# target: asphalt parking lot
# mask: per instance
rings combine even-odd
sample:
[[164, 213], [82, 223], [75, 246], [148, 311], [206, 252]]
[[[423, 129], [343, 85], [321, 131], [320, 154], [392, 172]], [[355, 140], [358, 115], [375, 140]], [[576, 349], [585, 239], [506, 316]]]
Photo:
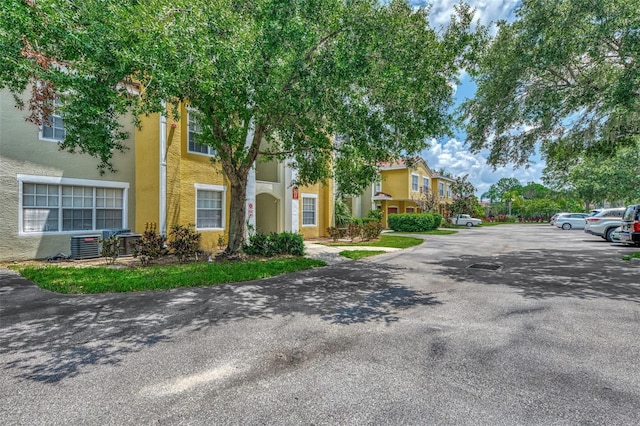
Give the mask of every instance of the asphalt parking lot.
[[425, 236], [425, 243], [413, 248], [260, 281], [225, 286], [142, 293], [68, 296], [45, 292], [5, 270], [0, 270], [0, 414], [3, 424], [329, 424], [640, 424], [640, 263], [621, 260], [624, 254], [640, 250], [611, 244], [580, 231], [564, 231], [548, 225], [511, 225], [465, 229], [450, 236]]

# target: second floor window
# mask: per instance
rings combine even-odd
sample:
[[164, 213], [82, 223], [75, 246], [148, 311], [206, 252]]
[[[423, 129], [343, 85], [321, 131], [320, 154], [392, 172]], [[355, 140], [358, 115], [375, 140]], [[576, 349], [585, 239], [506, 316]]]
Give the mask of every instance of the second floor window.
[[196, 112], [192, 110], [188, 110], [188, 115], [187, 119], [188, 125], [188, 133], [187, 137], [188, 141], [188, 152], [189, 152], [213, 156], [215, 155], [215, 150], [206, 144], [202, 144], [198, 143], [198, 137], [202, 132], [201, 128], [197, 121]]
[[444, 183], [440, 182], [439, 185], [439, 195], [442, 197], [444, 197]]
[[64, 140], [66, 136], [66, 131], [64, 125], [63, 118], [59, 112], [59, 108], [62, 102], [58, 99], [55, 99], [52, 114], [43, 122], [42, 127], [42, 131], [41, 138], [47, 140], [58, 141], [60, 142]]
[[447, 185], [447, 197], [450, 198], [451, 198], [451, 185]]

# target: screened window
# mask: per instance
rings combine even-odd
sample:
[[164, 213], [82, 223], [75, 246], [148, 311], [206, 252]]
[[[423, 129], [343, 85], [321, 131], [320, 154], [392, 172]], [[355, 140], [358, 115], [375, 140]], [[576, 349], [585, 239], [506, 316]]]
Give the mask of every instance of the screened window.
[[197, 120], [197, 114], [195, 110], [188, 110], [188, 115], [187, 119], [188, 123], [188, 150], [189, 152], [213, 156], [215, 155], [215, 150], [206, 144], [202, 144], [198, 143], [198, 138], [202, 131], [201, 127]]
[[418, 191], [419, 189], [419, 176], [416, 174], [412, 174], [411, 177], [411, 190], [414, 191]]
[[90, 186], [38, 183], [23, 181], [22, 186], [21, 213], [22, 233], [29, 233], [98, 230], [110, 228], [123, 229], [125, 211], [124, 188], [107, 188]]
[[61, 100], [57, 99], [54, 102], [54, 108], [53, 112], [44, 122], [42, 126], [42, 139], [57, 141], [63, 141], [66, 136], [66, 132], [62, 116], [56, 112], [61, 104]]
[[315, 226], [317, 223], [317, 198], [310, 196], [302, 196], [302, 226]]
[[196, 202], [196, 227], [200, 229], [215, 228], [223, 228], [223, 191], [201, 189], [197, 189]]

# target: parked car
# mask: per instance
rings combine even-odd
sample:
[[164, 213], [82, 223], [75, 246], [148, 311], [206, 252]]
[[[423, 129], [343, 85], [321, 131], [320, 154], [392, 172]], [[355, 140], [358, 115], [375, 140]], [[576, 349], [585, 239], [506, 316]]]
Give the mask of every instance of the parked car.
[[622, 242], [620, 234], [622, 230], [622, 226], [620, 226], [616, 228], [611, 232], [611, 242], [618, 243]]
[[465, 225], [469, 227], [477, 226], [482, 224], [482, 221], [479, 219], [471, 217], [469, 214], [459, 214], [457, 215], [456, 215], [451, 218], [452, 224], [457, 225]]
[[555, 222], [560, 215], [563, 214], [567, 214], [570, 212], [560, 212], [553, 215], [550, 220], [550, 225], [555, 225]]
[[555, 222], [555, 226], [564, 230], [577, 229], [584, 229], [586, 222], [585, 218], [589, 215], [585, 213], [564, 213], [557, 218]]
[[640, 203], [635, 205], [631, 205], [627, 207], [622, 218], [622, 229], [620, 233], [620, 241], [624, 244], [640, 245]]
[[590, 234], [602, 237], [608, 241], [612, 242], [612, 238], [611, 235], [615, 229], [621, 226], [622, 217], [626, 209], [623, 207], [621, 208], [612, 208], [602, 209], [595, 214], [587, 217], [584, 232]]

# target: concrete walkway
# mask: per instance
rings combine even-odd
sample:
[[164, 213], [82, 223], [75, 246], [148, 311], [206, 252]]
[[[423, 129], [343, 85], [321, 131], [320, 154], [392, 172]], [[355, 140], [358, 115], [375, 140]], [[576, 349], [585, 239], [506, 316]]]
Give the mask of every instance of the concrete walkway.
[[309, 241], [305, 241], [305, 252], [307, 257], [325, 261], [329, 265], [335, 264], [351, 260], [351, 259], [342, 256], [338, 253], [347, 250], [378, 251], [383, 251], [388, 252], [402, 250], [398, 248], [384, 247], [360, 246], [330, 246]]

